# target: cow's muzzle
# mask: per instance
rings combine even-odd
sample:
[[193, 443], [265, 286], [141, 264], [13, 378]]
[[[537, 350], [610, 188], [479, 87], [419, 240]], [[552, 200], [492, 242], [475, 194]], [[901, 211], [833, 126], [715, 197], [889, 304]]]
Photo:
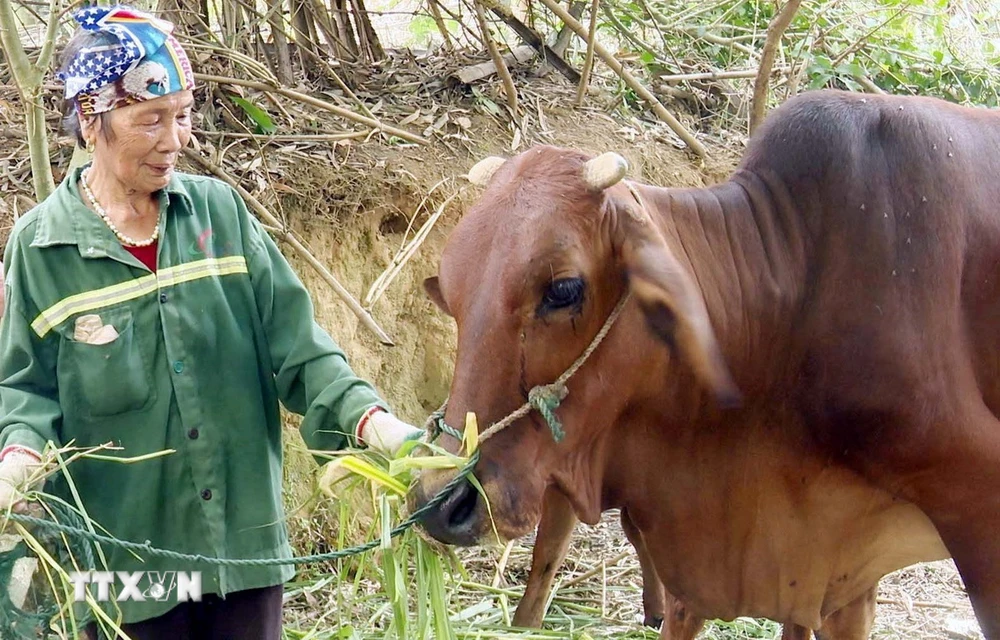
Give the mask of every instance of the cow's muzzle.
[[[481, 535], [482, 523], [480, 503], [481, 497], [478, 491], [466, 478], [451, 489], [437, 508], [431, 510], [420, 520], [420, 524], [430, 536], [443, 543], [460, 546], [471, 546], [477, 544]], [[420, 482], [412, 491], [409, 499], [411, 512], [426, 505], [445, 484], [441, 484]], [[437, 489], [431, 489], [436, 485]]]

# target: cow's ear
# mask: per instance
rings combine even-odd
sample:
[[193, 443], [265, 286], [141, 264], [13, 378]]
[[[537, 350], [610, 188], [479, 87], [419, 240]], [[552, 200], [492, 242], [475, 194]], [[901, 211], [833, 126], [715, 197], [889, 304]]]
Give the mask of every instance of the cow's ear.
[[451, 313], [441, 293], [439, 279], [436, 275], [425, 279], [423, 283], [424, 290], [430, 299], [446, 314], [451, 315]]
[[731, 407], [740, 404], [741, 395], [727, 367], [710, 321], [704, 301], [692, 279], [673, 255], [651, 220], [643, 220], [631, 210], [619, 224], [621, 254], [627, 271], [629, 286], [652, 332], [666, 343], [690, 365], [698, 378], [714, 395], [721, 405]]

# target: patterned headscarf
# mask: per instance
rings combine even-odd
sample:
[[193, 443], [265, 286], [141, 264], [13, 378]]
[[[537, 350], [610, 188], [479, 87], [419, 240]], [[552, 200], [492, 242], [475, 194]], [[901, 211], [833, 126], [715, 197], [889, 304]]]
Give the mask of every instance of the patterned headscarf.
[[88, 7], [76, 13], [74, 18], [84, 30], [108, 34], [108, 44], [82, 48], [71, 61], [66, 72], [59, 75], [65, 83], [65, 99], [76, 99], [80, 115], [93, 115], [131, 104], [160, 97], [173, 92], [193, 89], [195, 85], [190, 61], [178, 42], [171, 34], [173, 27], [171, 23], [128, 6], [118, 5], [112, 7]]

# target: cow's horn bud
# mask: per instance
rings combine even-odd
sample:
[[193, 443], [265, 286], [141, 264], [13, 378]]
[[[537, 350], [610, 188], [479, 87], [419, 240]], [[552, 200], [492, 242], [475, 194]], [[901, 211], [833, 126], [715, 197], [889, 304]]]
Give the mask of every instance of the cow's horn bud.
[[506, 160], [500, 157], [490, 156], [480, 161], [469, 170], [467, 177], [470, 182], [478, 186], [485, 186], [494, 174]]
[[590, 188], [596, 191], [602, 190], [614, 185], [623, 179], [628, 170], [628, 162], [619, 154], [612, 152], [608, 152], [586, 162], [583, 169], [583, 178]]

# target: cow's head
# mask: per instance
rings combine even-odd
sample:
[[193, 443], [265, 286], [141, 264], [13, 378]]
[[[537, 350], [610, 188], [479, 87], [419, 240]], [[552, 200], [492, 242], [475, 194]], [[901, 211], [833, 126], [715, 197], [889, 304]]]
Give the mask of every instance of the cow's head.
[[[702, 298], [693, 278], [669, 248], [655, 215], [624, 179], [626, 160], [611, 152], [593, 159], [577, 151], [537, 146], [510, 160], [487, 158], [470, 170], [468, 179], [487, 188], [451, 233], [441, 259], [439, 276], [425, 280], [426, 292], [442, 310], [456, 320], [458, 331], [457, 361], [445, 417], [445, 423], [461, 430], [467, 412], [475, 412], [481, 429], [497, 422], [522, 405], [533, 387], [554, 382], [584, 352], [624, 294], [631, 294], [606, 338], [567, 384], [569, 393], [557, 411], [566, 435], [558, 443], [544, 420], [534, 411], [481, 444], [481, 459], [474, 472], [488, 496], [488, 505], [469, 482], [461, 483], [422, 523], [431, 535], [450, 544], [474, 544], [492, 533], [491, 518], [502, 538], [511, 539], [529, 533], [538, 523], [545, 486], [555, 484], [568, 496], [582, 520], [595, 523], [602, 508], [602, 483], [609, 459], [614, 457], [614, 427], [651, 398], [661, 399], [666, 375], [730, 403], [738, 394], [723, 361]], [[426, 472], [411, 495], [411, 507], [420, 507], [454, 477], [454, 472]], [[457, 440], [443, 435], [439, 443], [455, 451], [460, 447]]]

